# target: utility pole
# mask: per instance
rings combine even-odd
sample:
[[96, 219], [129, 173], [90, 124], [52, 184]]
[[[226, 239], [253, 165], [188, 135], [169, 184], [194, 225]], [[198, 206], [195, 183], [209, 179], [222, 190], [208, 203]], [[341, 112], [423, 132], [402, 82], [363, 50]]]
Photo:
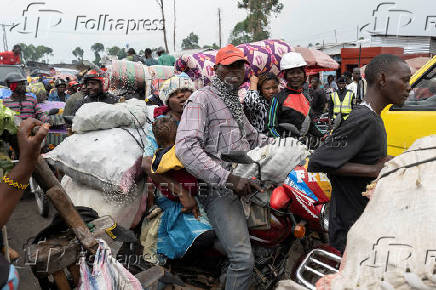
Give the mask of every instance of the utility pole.
[[222, 33], [221, 18], [221, 10], [222, 9], [218, 8], [218, 13], [219, 29], [219, 46], [221, 49], [222, 45]]
[[336, 44], [337, 42], [337, 37], [336, 28], [334, 31], [335, 39]]
[[166, 52], [169, 52], [167, 40], [166, 20], [165, 18], [164, 7], [164, 0], [156, 0], [156, 1], [158, 5], [161, 10], [163, 25], [163, 31], [164, 41]]
[[7, 38], [6, 25], [4, 24], [0, 24], [2, 25], [3, 35], [3, 43], [4, 51], [8, 51], [8, 47]]
[[173, 0], [174, 4], [173, 2], [174, 7], [173, 5], [174, 15], [174, 25], [173, 38], [173, 42], [174, 52], [176, 52], [176, 0]]

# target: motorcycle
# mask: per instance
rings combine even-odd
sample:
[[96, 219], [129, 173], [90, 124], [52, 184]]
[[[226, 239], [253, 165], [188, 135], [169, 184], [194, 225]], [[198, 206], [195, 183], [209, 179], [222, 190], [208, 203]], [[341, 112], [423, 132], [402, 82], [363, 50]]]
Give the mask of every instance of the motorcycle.
[[315, 125], [323, 134], [327, 134], [331, 129], [331, 126], [329, 117], [328, 113], [323, 113], [322, 115], [315, 119], [314, 120]]
[[[307, 222], [308, 233], [301, 241], [305, 254], [300, 257], [299, 262], [292, 272], [291, 278], [301, 285], [309, 289], [316, 289], [315, 284], [319, 279], [326, 275], [337, 273], [341, 262], [341, 253], [334, 248], [327, 245], [328, 241], [329, 202], [331, 197], [331, 185], [327, 176], [322, 173], [311, 173], [307, 172], [308, 160], [305, 160], [291, 171], [283, 184], [275, 189], [275, 193], [271, 199], [271, 206], [277, 209], [282, 210], [286, 208], [297, 216]], [[290, 135], [299, 138], [306, 146], [308, 150], [315, 149], [322, 144], [323, 138], [317, 138], [301, 132], [292, 124], [285, 123], [278, 126], [288, 131]], [[316, 127], [326, 135], [330, 129], [329, 120], [327, 114], [323, 114], [315, 123]]]
[[[317, 178], [313, 176], [304, 178], [297, 172], [301, 166], [291, 172], [284, 184], [278, 185], [266, 180], [262, 180], [260, 164], [251, 159], [245, 152], [232, 152], [220, 155], [223, 161], [241, 164], [257, 164], [257, 173], [255, 179], [264, 190], [263, 192], [256, 192], [246, 197], [242, 198], [242, 202], [251, 204], [251, 210], [256, 212], [257, 219], [268, 221], [264, 224], [250, 227], [250, 217], [248, 221], [250, 238], [255, 259], [254, 274], [254, 289], [273, 289], [278, 281], [290, 278], [291, 272], [287, 266], [291, 247], [295, 241], [300, 240], [304, 246], [305, 252], [308, 253], [312, 248], [313, 240], [317, 239], [327, 243], [328, 211], [329, 196], [324, 193], [323, 189], [318, 185], [315, 196], [307, 196], [298, 184], [293, 181], [293, 176], [307, 181], [306, 188], [315, 187], [312, 183]], [[195, 251], [195, 254], [180, 260], [170, 260], [167, 264], [171, 271], [188, 284], [209, 289], [217, 285], [224, 285], [225, 278], [224, 274], [227, 265], [224, 254], [209, 247], [203, 251]]]

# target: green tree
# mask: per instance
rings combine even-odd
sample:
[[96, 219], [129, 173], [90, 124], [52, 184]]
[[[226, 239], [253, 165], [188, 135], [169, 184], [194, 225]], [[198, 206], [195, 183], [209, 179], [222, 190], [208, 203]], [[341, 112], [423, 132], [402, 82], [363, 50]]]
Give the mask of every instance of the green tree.
[[238, 8], [248, 10], [248, 16], [242, 21], [236, 24], [230, 36], [230, 42], [235, 45], [250, 42], [263, 40], [270, 37], [270, 32], [268, 31], [269, 19], [272, 14], [277, 15], [283, 10], [283, 4], [278, 0], [242, 0], [238, 2]]
[[128, 55], [125, 48], [124, 48], [120, 49], [120, 50], [117, 55], [118, 59], [121, 59], [119, 60], [126, 58]]
[[127, 57], [127, 53], [125, 49], [126, 48], [121, 48], [117, 46], [110, 47], [112, 48], [107, 49], [108, 54], [110, 55], [117, 56], [120, 60], [125, 58]]
[[25, 61], [39, 61], [45, 56], [51, 55], [53, 54], [53, 50], [52, 48], [41, 45], [35, 47], [33, 44], [27, 45], [23, 43], [19, 43], [22, 51], [22, 56]]
[[94, 43], [91, 47], [91, 49], [94, 53], [95, 54], [95, 58], [94, 62], [95, 64], [99, 64], [101, 59], [100, 52], [104, 51], [104, 45], [101, 43]]
[[113, 46], [113, 47], [107, 49], [107, 53], [110, 55], [114, 56], [118, 56], [119, 52], [120, 54], [121, 49], [117, 46]]
[[84, 50], [82, 48], [78, 47], [76, 47], [72, 52], [72, 54], [76, 57], [78, 61], [83, 61]]
[[198, 35], [197, 35], [192, 32], [186, 37], [186, 38], [182, 40], [182, 42], [181, 46], [182, 50], [192, 49], [196, 49], [201, 47], [198, 44], [199, 39]]
[[211, 49], [215, 50], [221, 48], [215, 43], [211, 44], [213, 45], [204, 45], [203, 48], [206, 49]]

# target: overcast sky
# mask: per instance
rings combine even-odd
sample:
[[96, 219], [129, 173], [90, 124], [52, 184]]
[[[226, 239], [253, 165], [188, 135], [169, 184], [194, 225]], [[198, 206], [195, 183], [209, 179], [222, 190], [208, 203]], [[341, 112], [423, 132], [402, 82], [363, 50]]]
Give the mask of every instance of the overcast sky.
[[[64, 1], [54, 0], [1, 0], [0, 24], [16, 25], [10, 32], [7, 27], [7, 38], [10, 49], [13, 44], [20, 42], [46, 45], [54, 49], [54, 56], [49, 59], [53, 62], [65, 61], [70, 62], [74, 57], [71, 52], [77, 45], [85, 49], [85, 59], [94, 59], [93, 55], [89, 48], [94, 42], [102, 42], [107, 48], [116, 45], [122, 47], [134, 47], [138, 51], [147, 47], [163, 46], [162, 31], [144, 30], [157, 27], [161, 16], [156, 0], [125, 0], [121, 1], [85, 0]], [[391, 1], [369, 0], [281, 0], [285, 7], [279, 16], [271, 19], [270, 29], [272, 38], [283, 39], [292, 45], [306, 45], [310, 43], [330, 43], [356, 40], [357, 37], [368, 37], [367, 30], [374, 30], [374, 9], [376, 18], [375, 31], [385, 32], [387, 25], [389, 34], [413, 35], [436, 35], [436, 0], [401, 0]], [[218, 8], [222, 8], [222, 31], [223, 45], [227, 43], [231, 31], [236, 23], [244, 19], [247, 12], [237, 8], [237, 0], [164, 0], [168, 34], [169, 50], [174, 51], [173, 41], [174, 1], [176, 5], [176, 50], [180, 50], [181, 42], [191, 31], [199, 35], [199, 45], [218, 43]], [[106, 21], [105, 31], [102, 31], [104, 14], [107, 20], [113, 19], [113, 30], [109, 32], [110, 22]], [[131, 18], [130, 29], [126, 36], [127, 22]], [[358, 28], [368, 24], [358, 35]], [[99, 15], [103, 15], [100, 19], [100, 28], [97, 32]], [[119, 18], [120, 23], [116, 30], [114, 27]], [[25, 11], [30, 3], [45, 3], [32, 5]], [[35, 32], [38, 25], [38, 34], [35, 39]], [[0, 51], [4, 47], [0, 40]], [[389, 3], [380, 6], [384, 1]]]

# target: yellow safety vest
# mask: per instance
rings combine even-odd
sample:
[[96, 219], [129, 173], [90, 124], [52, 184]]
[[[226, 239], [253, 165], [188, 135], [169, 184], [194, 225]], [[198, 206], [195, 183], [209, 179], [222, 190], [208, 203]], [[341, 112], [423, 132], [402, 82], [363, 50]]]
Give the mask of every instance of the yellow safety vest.
[[332, 100], [334, 104], [333, 115], [334, 119], [340, 113], [341, 113], [344, 120], [348, 118], [348, 116], [352, 110], [353, 93], [350, 91], [348, 91], [345, 97], [341, 103], [339, 96], [337, 92], [332, 93], [331, 96]]

